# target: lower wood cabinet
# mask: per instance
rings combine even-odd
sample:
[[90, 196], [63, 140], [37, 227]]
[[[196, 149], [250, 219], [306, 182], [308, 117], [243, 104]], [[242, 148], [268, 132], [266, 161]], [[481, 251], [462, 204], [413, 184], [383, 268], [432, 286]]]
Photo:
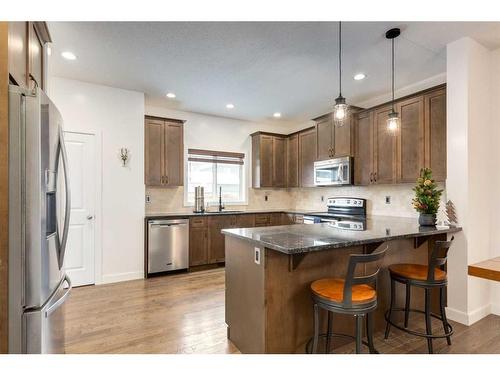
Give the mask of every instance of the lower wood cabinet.
[[208, 263], [217, 263], [225, 261], [225, 236], [221, 233], [222, 229], [226, 229], [228, 228], [235, 227], [236, 223], [236, 217], [232, 215], [216, 215], [208, 217], [209, 235], [209, 240]]
[[195, 266], [208, 264], [208, 222], [207, 217], [198, 217], [194, 218], [191, 218], [189, 224], [189, 266]]
[[233, 228], [245, 228], [269, 226], [287, 225], [304, 222], [302, 215], [290, 214], [279, 212], [267, 213], [231, 215], [216, 215], [201, 217], [194, 217], [190, 218], [189, 241], [189, 266], [191, 267], [210, 264], [221, 263], [225, 261], [225, 236], [221, 233], [222, 229]]

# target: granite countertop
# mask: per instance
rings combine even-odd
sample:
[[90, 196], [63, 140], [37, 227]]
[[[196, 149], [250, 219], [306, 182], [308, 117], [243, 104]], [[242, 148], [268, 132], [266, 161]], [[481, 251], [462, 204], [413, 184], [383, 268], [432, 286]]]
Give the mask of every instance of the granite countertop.
[[353, 231], [331, 227], [327, 224], [301, 224], [267, 227], [228, 229], [221, 230], [223, 234], [254, 243], [258, 246], [273, 249], [286, 254], [295, 254], [337, 248], [361, 245], [398, 239], [411, 238], [446, 233], [451, 233], [461, 231], [460, 227], [441, 228], [433, 227], [420, 227], [416, 218], [377, 216], [367, 218], [367, 229], [363, 231]]
[[233, 210], [229, 209], [221, 212], [217, 211], [210, 211], [202, 213], [186, 212], [168, 212], [152, 213], [146, 214], [145, 218], [148, 219], [162, 218], [175, 217], [186, 217], [184, 218], [199, 216], [228, 215], [255, 214], [277, 213], [302, 214], [306, 214], [318, 211], [297, 210], [291, 209], [264, 209], [242, 210]]

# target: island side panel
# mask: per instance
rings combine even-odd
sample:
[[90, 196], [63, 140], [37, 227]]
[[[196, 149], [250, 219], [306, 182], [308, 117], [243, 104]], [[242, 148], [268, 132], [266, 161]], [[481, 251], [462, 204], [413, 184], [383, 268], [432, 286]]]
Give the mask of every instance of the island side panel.
[[246, 241], [225, 235], [225, 281], [226, 286], [225, 295], [225, 320], [228, 327], [228, 337], [242, 353], [265, 353], [265, 311], [264, 288], [264, 275], [265, 261], [262, 248], [261, 253], [260, 265], [254, 261], [255, 251], [255, 246]]

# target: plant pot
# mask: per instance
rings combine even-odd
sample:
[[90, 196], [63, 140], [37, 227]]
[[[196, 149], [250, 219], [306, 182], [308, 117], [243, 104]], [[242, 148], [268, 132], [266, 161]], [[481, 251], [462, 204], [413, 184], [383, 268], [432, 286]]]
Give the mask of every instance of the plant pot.
[[421, 213], [419, 216], [419, 224], [422, 226], [435, 226], [436, 222], [436, 215], [434, 214], [425, 214]]

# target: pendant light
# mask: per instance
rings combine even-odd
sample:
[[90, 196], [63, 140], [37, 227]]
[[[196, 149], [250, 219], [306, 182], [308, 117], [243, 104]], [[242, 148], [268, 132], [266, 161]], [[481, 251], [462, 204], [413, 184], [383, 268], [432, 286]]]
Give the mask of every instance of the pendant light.
[[394, 80], [395, 70], [394, 66], [395, 62], [394, 41], [400, 34], [400, 28], [394, 28], [386, 31], [386, 38], [391, 40], [392, 46], [392, 70], [391, 68], [392, 76], [392, 106], [391, 111], [388, 115], [387, 124], [387, 129], [390, 134], [396, 135], [399, 129], [400, 123], [399, 113], [395, 111], [394, 104], [395, 78]]
[[342, 62], [341, 58], [342, 58], [341, 54], [342, 50], [342, 36], [341, 32], [342, 25], [340, 20], [339, 22], [339, 96], [335, 100], [335, 104], [333, 114], [334, 122], [336, 126], [343, 126], [348, 116], [349, 107], [346, 103], [346, 99], [342, 95], [341, 91], [342, 87]]

